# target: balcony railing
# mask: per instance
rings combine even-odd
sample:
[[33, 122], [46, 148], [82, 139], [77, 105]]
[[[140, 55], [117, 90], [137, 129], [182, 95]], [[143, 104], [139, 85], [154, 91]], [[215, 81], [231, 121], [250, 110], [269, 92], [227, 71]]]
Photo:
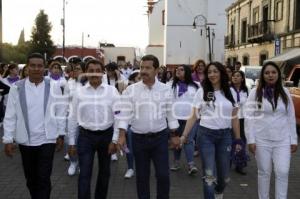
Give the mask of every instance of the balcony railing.
[[258, 43], [266, 41], [270, 41], [274, 40], [274, 35], [275, 37], [274, 30], [274, 21], [262, 21], [252, 25], [248, 25], [248, 42], [253, 43]]
[[230, 34], [230, 35], [225, 36], [225, 47], [228, 48], [233, 48], [235, 46], [235, 42], [234, 35]]

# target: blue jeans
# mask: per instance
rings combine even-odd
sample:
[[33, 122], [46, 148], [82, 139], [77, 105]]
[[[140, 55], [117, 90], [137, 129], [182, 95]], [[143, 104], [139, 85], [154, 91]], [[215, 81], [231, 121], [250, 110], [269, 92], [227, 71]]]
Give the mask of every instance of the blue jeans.
[[126, 134], [126, 138], [127, 146], [129, 150], [129, 153], [126, 153], [126, 157], [127, 161], [128, 169], [133, 169], [134, 158], [133, 154], [132, 141], [132, 131], [130, 127], [129, 127]]
[[203, 172], [204, 199], [214, 199], [214, 193], [223, 193], [226, 185], [230, 180], [229, 176], [230, 164], [230, 157], [232, 141], [232, 129], [223, 129], [215, 130], [200, 126], [197, 139], [197, 143], [199, 147], [202, 162]]
[[108, 147], [112, 140], [113, 130], [112, 126], [110, 128], [103, 131], [91, 131], [80, 128], [80, 130], [77, 142], [77, 147], [80, 172], [78, 180], [78, 199], [90, 199], [91, 197], [90, 189], [94, 158], [96, 151], [98, 156], [98, 173], [95, 191], [95, 198], [100, 199], [106, 199], [109, 184], [111, 155], [108, 152]]
[[[196, 130], [195, 126], [194, 126], [189, 134], [187, 141], [187, 143], [185, 143], [183, 147], [185, 152], [186, 159], [188, 164], [193, 164], [194, 162], [194, 155], [193, 157], [194, 149], [194, 137], [196, 133], [197, 128]], [[178, 120], [179, 124], [179, 128], [177, 129], [177, 133], [181, 136], [184, 130], [186, 124], [186, 120]], [[176, 150], [175, 148], [174, 153], [174, 160], [176, 161], [180, 160], [181, 153], [181, 149]], [[198, 123], [194, 125], [199, 125]]]
[[141, 199], [150, 199], [150, 177], [151, 159], [154, 165], [157, 183], [157, 199], [169, 199], [170, 180], [169, 175], [169, 168], [168, 145], [168, 134], [166, 130], [164, 130], [155, 134], [155, 136], [149, 134], [143, 135], [132, 133], [133, 151], [135, 159], [136, 173], [136, 178], [138, 198]]

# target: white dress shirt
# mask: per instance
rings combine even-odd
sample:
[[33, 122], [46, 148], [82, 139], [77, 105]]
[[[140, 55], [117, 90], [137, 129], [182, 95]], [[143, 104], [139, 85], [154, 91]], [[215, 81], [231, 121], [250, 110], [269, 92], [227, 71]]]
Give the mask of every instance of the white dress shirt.
[[119, 124], [119, 128], [123, 129], [127, 129], [130, 121], [131, 123], [131, 128], [134, 133], [143, 134], [152, 133], [156, 133], [161, 131], [167, 128], [167, 122], [170, 129], [177, 129], [179, 125], [177, 119], [173, 116], [172, 107], [172, 96], [173, 94], [171, 88], [155, 79], [155, 82], [151, 89], [141, 81], [131, 85], [123, 92], [122, 101], [123, 108], [121, 112], [122, 118]]
[[120, 97], [118, 92], [116, 88], [112, 86], [103, 83], [96, 88], [96, 89], [91, 86], [89, 82], [86, 85], [78, 88], [75, 95], [73, 97], [70, 113], [69, 122], [68, 124], [69, 142], [70, 145], [75, 145], [76, 132], [78, 125], [84, 128], [92, 131], [105, 130], [112, 126], [113, 124], [115, 125], [114, 132], [112, 140], [117, 141], [118, 139], [118, 132], [116, 126], [118, 122], [117, 116], [120, 114], [120, 109], [118, 109], [118, 104], [120, 101]]
[[234, 108], [232, 104], [224, 95], [220, 90], [214, 92], [211, 97], [215, 96], [215, 100], [213, 103], [212, 101], [208, 102], [204, 101], [203, 96], [204, 93], [203, 88], [199, 88], [194, 98], [193, 104], [195, 108], [200, 109], [200, 125], [207, 128], [212, 129], [216, 129], [214, 130], [221, 129], [232, 128], [232, 116], [233, 110]]
[[26, 98], [28, 114], [28, 122], [30, 133], [29, 131], [30, 137], [30, 143], [26, 143], [25, 145], [30, 146], [39, 146], [43, 144], [50, 143], [55, 143], [56, 139], [46, 139], [45, 124], [44, 105], [44, 101], [45, 83], [43, 80], [39, 85], [35, 85], [35, 83], [31, 83], [28, 78], [25, 80]]
[[297, 138], [296, 125], [295, 112], [293, 102], [289, 92], [285, 87], [284, 90], [288, 97], [288, 105], [286, 110], [285, 105], [280, 97], [278, 99], [277, 108], [273, 111], [271, 103], [266, 99], [262, 98], [262, 104], [261, 109], [258, 109], [256, 98], [256, 88], [253, 88], [250, 93], [244, 109], [245, 123], [245, 134], [247, 138], [247, 142], [250, 144], [254, 144], [259, 140], [280, 141], [285, 139], [287, 135], [291, 139], [291, 144], [298, 144]]

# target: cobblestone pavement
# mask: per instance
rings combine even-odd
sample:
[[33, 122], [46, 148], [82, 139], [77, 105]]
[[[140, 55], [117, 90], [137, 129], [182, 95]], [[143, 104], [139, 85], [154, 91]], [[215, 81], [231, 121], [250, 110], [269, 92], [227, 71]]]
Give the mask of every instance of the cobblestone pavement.
[[[18, 150], [13, 158], [6, 158], [3, 152], [3, 144], [0, 144], [1, 153], [0, 154], [0, 199], [29, 199], [29, 193], [26, 187], [23, 172], [21, 165], [20, 154]], [[67, 176], [67, 171], [68, 163], [63, 160], [63, 151], [55, 154], [55, 157], [52, 178], [52, 184], [53, 186], [51, 198], [56, 199], [75, 199], [77, 195], [77, 179], [78, 175], [71, 177]], [[247, 169], [248, 175], [246, 176], [241, 176], [231, 171], [231, 181], [226, 189], [224, 197], [226, 199], [257, 199], [257, 178], [256, 165], [252, 156]], [[203, 198], [202, 193], [202, 184], [200, 172], [195, 176], [192, 177], [187, 175], [187, 169], [183, 168], [176, 172], [171, 172], [171, 180], [170, 199], [199, 199]], [[110, 186], [108, 199], [133, 199], [137, 198], [136, 193], [135, 178], [124, 180], [124, 174], [126, 170], [126, 159], [122, 156], [118, 161], [112, 162]], [[299, 167], [300, 163], [300, 152], [297, 152], [297, 154], [293, 156], [290, 172], [289, 189], [289, 199], [300, 199], [300, 194], [299, 190], [300, 186], [300, 171]], [[151, 198], [156, 198], [155, 193], [155, 174], [152, 169], [151, 180]], [[95, 184], [97, 164], [95, 160], [92, 188], [92, 193]], [[201, 166], [198, 156], [196, 159], [197, 167]], [[184, 167], [184, 156], [181, 163], [183, 167]], [[274, 183], [272, 183], [272, 192], [274, 192]], [[274, 195], [272, 193], [270, 198], [274, 199]], [[2, 138], [2, 134], [0, 131], [0, 135]]]

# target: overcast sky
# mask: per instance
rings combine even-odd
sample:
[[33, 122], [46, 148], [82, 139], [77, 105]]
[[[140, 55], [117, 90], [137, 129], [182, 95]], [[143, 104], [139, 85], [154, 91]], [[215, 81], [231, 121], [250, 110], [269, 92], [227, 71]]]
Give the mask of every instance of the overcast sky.
[[[148, 43], [148, 24], [146, 12], [146, 0], [66, 0], [66, 45], [81, 45], [82, 37], [82, 32], [84, 32], [84, 46], [97, 46], [99, 41], [113, 43], [118, 46], [131, 46], [144, 48]], [[55, 45], [62, 44], [62, 28], [60, 21], [63, 15], [62, 6], [63, 8], [63, 0], [3, 0], [3, 41], [6, 42], [16, 44], [18, 40], [21, 30], [25, 28], [25, 39], [29, 40], [36, 16], [40, 9], [44, 9], [46, 14], [49, 16], [49, 20], [53, 26], [51, 34]]]

